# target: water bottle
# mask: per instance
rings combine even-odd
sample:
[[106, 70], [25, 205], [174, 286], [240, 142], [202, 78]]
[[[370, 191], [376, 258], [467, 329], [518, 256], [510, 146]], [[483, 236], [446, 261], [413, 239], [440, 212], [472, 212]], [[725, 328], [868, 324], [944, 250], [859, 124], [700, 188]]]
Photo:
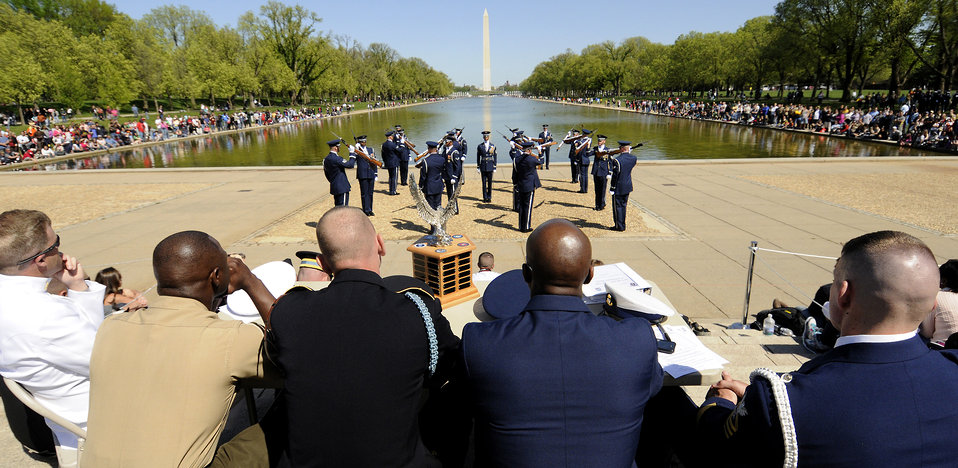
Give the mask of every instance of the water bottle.
[[770, 313], [763, 321], [763, 335], [775, 335], [775, 320]]

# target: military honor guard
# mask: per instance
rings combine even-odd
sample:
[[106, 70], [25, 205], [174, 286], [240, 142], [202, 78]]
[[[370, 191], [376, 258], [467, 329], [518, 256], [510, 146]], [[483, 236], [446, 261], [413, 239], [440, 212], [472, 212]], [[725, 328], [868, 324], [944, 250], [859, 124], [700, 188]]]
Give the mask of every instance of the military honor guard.
[[373, 198], [375, 181], [377, 177], [377, 168], [383, 164], [375, 159], [373, 149], [366, 146], [366, 134], [355, 138], [357, 144], [353, 147], [350, 147], [351, 157], [356, 158], [356, 176], [360, 186], [362, 211], [368, 216], [374, 216], [373, 207]]
[[462, 135], [463, 128], [455, 128], [454, 131], [456, 142], [457, 149], [460, 153], [464, 160], [468, 151], [467, 146], [467, 142]]
[[348, 159], [344, 160], [338, 153], [342, 140], [338, 139], [326, 142], [330, 149], [329, 153], [325, 158], [323, 162], [324, 173], [330, 185], [330, 194], [334, 197], [334, 206], [348, 206], [350, 187], [345, 170], [355, 166], [355, 155], [351, 152]]
[[427, 149], [426, 153], [419, 158], [417, 158], [416, 167], [420, 168], [419, 189], [423, 193], [427, 204], [434, 209], [438, 209], [441, 205], [441, 198], [443, 191], [443, 175], [445, 164], [445, 158], [438, 154], [437, 150], [439, 143], [432, 141], [426, 141]]
[[[452, 200], [456, 185], [462, 174], [462, 159], [460, 153], [455, 147], [455, 138], [446, 138], [442, 154], [445, 160], [442, 177], [445, 185], [447, 198], [447, 203]], [[458, 200], [453, 211], [458, 215]]]
[[521, 136], [521, 131], [509, 141], [510, 145], [509, 155], [512, 160], [513, 166], [512, 176], [513, 188], [513, 206], [512, 210], [515, 212], [519, 212], [519, 205], [518, 176], [517, 161], [522, 153], [520, 145], [522, 139]]
[[574, 146], [577, 157], [579, 173], [578, 179], [580, 184], [580, 189], [578, 193], [588, 193], [588, 180], [590, 160], [592, 150], [591, 146], [592, 140], [590, 136], [592, 132], [587, 129], [582, 129], [582, 138], [579, 139]]
[[397, 177], [398, 169], [400, 164], [399, 147], [395, 140], [395, 131], [389, 131], [385, 133], [386, 139], [381, 147], [382, 161], [388, 173], [389, 195], [398, 195], [397, 190]]
[[569, 157], [571, 168], [571, 179], [572, 183], [578, 183], [579, 179], [578, 158], [576, 154], [576, 147], [575, 143], [581, 136], [578, 129], [573, 129], [566, 133], [562, 143], [569, 144], [570, 148], [569, 153]]
[[531, 152], [536, 143], [529, 141], [521, 143], [521, 152], [514, 162], [514, 166], [515, 170], [514, 175], [518, 197], [518, 227], [520, 232], [532, 232], [531, 224], [532, 208], [534, 200], [534, 193], [537, 188], [542, 187], [537, 173], [537, 169], [540, 164], [539, 159]]
[[629, 196], [633, 189], [632, 182], [631, 173], [636, 163], [636, 157], [630, 153], [631, 147], [631, 141], [618, 141], [620, 154], [612, 159], [610, 163], [611, 169], [611, 190], [613, 205], [613, 215], [614, 225], [610, 230], [619, 231], [626, 231], [626, 226], [625, 222], [627, 205]]
[[595, 203], [594, 210], [599, 211], [604, 210], [606, 206], [606, 192], [608, 189], [608, 178], [611, 177], [609, 157], [609, 149], [605, 146], [606, 136], [602, 135], [597, 135], [598, 145], [594, 150], [595, 156], [595, 160], [592, 167], [591, 173], [593, 176], [595, 195]]
[[491, 203], [493, 177], [497, 167], [497, 160], [496, 147], [490, 140], [491, 131], [482, 131], [483, 142], [478, 145], [476, 150], [477, 158], [477, 169], [481, 177], [482, 202]]
[[394, 138], [398, 145], [398, 152], [400, 161], [399, 166], [399, 171], [400, 185], [405, 186], [407, 185], [408, 175], [408, 167], [411, 149], [416, 146], [406, 141], [404, 131], [401, 125], [394, 125], [395, 133]]
[[[548, 130], [549, 126], [548, 124], [543, 124], [542, 129], [543, 129], [538, 138], [540, 144], [543, 145], [553, 142], [554, 140], [550, 131]], [[549, 168], [550, 156], [551, 148], [547, 146], [542, 149], [541, 154], [545, 169], [548, 170]]]

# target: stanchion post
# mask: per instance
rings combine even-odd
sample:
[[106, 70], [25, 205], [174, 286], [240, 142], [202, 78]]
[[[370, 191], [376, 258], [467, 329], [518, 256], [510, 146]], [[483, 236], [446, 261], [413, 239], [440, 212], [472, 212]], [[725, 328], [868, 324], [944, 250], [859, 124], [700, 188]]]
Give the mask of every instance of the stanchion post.
[[749, 249], [750, 253], [744, 304], [743, 309], [743, 317], [741, 323], [732, 324], [729, 328], [736, 329], [747, 329], [748, 325], [747, 321], [748, 317], [750, 299], [750, 295], [752, 284], [755, 258], [757, 251], [757, 241], [751, 241], [750, 247]]

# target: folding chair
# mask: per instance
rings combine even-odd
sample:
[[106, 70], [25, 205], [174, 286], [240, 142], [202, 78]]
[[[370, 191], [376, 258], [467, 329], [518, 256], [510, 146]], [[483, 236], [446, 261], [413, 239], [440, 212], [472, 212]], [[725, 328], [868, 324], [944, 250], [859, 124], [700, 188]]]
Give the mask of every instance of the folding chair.
[[40, 415], [57, 424], [78, 437], [78, 443], [77, 450], [67, 449], [62, 449], [58, 441], [55, 440], [56, 444], [56, 450], [59, 466], [62, 468], [72, 468], [77, 467], [84, 443], [87, 436], [86, 431], [70, 421], [55, 413], [36, 400], [34, 396], [21, 385], [17, 382], [3, 377], [4, 382], [14, 396], [25, 405]]

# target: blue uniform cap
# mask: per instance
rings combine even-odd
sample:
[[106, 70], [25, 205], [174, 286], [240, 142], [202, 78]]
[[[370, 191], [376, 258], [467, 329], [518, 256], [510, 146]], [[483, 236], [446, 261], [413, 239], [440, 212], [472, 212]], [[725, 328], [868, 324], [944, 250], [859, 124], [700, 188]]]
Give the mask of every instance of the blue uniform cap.
[[523, 310], [531, 297], [531, 293], [528, 286], [523, 277], [521, 270], [515, 269], [504, 273], [492, 280], [488, 285], [482, 297], [482, 306], [486, 313], [494, 318], [501, 319], [519, 315]]
[[581, 133], [585, 135], [588, 135], [592, 133], [592, 131], [587, 129], [583, 129]]
[[328, 141], [327, 144], [328, 146], [333, 147], [338, 145], [343, 141], [339, 139], [335, 139], [335, 140]]
[[361, 135], [357, 137], [355, 137], [355, 140], [358, 142], [365, 142], [367, 137], [366, 135]]
[[524, 148], [530, 148], [535, 146], [535, 143], [534, 143], [530, 141], [526, 141], [521, 143], [521, 147]]
[[605, 135], [599, 134], [595, 137], [598, 139], [607, 139], [607, 137]]
[[632, 142], [628, 141], [619, 140], [618, 142], [619, 146], [629, 146], [632, 144], [630, 143]]
[[492, 133], [489, 131], [482, 131], [481, 134], [486, 135], [488, 135]]
[[433, 141], [427, 141], [426, 143], [427, 147], [432, 148], [436, 148], [440, 145], [437, 142]]
[[396, 133], [393, 131], [387, 131], [385, 134], [386, 138], [387, 137], [394, 135]]

